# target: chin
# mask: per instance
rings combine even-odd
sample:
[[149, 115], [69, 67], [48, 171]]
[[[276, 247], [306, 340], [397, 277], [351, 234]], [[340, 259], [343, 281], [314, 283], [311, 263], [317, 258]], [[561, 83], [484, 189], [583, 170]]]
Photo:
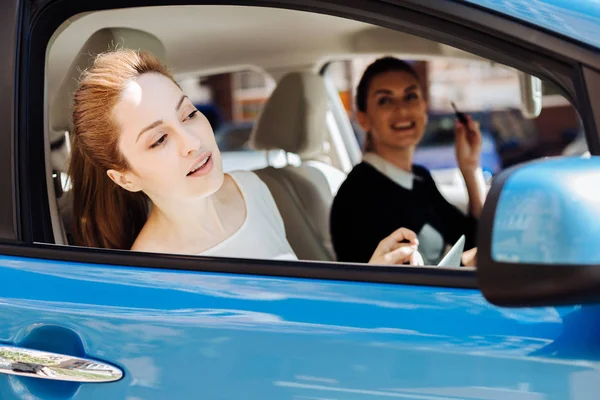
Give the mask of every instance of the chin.
[[393, 147], [394, 147], [399, 150], [405, 150], [410, 148], [414, 148], [419, 144], [419, 140], [414, 138], [408, 138], [401, 140], [397, 140], [393, 143]]
[[211, 195], [218, 191], [222, 186], [224, 182], [224, 174], [221, 168], [215, 168], [210, 174], [206, 176], [207, 191], [206, 196]]
[[389, 146], [395, 148], [399, 150], [417, 146], [421, 140], [421, 136], [415, 132], [408, 134], [404, 134], [400, 135], [392, 131], [388, 137], [387, 144]]
[[192, 182], [188, 181], [188, 195], [193, 198], [205, 198], [210, 196], [214, 194], [223, 186], [224, 180], [224, 174], [220, 168], [214, 168], [210, 173], [200, 178], [195, 178]]
[[204, 177], [206, 183], [212, 191], [211, 195], [222, 187], [224, 180], [224, 174], [222, 165], [222, 161], [221, 156], [219, 151], [213, 151], [213, 167], [209, 174]]

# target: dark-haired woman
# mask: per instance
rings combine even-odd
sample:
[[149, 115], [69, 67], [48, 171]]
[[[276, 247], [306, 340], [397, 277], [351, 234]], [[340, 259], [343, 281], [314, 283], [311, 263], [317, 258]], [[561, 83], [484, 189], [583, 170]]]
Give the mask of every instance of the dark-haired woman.
[[[464, 234], [466, 238], [466, 249], [474, 249], [477, 222], [485, 197], [485, 184], [480, 166], [480, 156], [482, 139], [478, 124], [469, 118], [466, 126], [457, 121], [455, 127], [455, 146], [458, 165], [465, 182], [469, 198], [469, 208], [467, 216], [449, 203], [438, 190], [427, 168], [413, 164], [414, 151], [422, 138], [427, 124], [427, 104], [423, 96], [423, 89], [416, 72], [407, 62], [391, 57], [377, 59], [366, 69], [357, 88], [356, 102], [358, 122], [367, 134], [363, 161], [354, 168], [340, 188], [333, 203], [331, 214], [331, 231], [334, 247], [339, 261], [362, 262], [368, 259], [380, 240], [399, 227], [404, 227], [416, 233], [419, 243], [419, 251], [426, 265], [435, 265], [443, 256], [446, 250]], [[471, 266], [473, 253], [477, 250], [472, 250], [467, 253], [470, 259], [463, 257], [463, 262]]]

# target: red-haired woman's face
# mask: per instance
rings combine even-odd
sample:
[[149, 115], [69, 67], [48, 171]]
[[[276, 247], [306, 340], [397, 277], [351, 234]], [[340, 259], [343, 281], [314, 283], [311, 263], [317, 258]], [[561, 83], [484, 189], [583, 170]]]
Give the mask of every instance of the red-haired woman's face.
[[130, 171], [109, 171], [109, 176], [118, 184], [128, 190], [135, 191], [142, 191], [148, 195], [153, 202], [174, 199], [178, 201], [208, 196], [217, 191], [223, 183], [223, 175], [221, 158], [210, 123], [195, 107], [174, 82], [161, 74], [147, 73], [129, 83], [113, 111], [113, 115], [121, 129], [119, 147], [130, 166]]

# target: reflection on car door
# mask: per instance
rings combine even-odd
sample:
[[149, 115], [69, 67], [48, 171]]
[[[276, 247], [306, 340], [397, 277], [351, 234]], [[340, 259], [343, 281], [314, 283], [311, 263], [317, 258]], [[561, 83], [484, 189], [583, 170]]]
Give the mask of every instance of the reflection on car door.
[[0, 281], [2, 285], [0, 337], [4, 344], [78, 356], [117, 366], [125, 372], [122, 380], [108, 383], [75, 383], [0, 375], [2, 399], [46, 398], [105, 399], [176, 399], [191, 398], [230, 399], [369, 399], [374, 398], [451, 399], [592, 399], [600, 388], [600, 373], [597, 368], [598, 346], [589, 346], [598, 337], [579, 334], [593, 328], [586, 315], [599, 310], [574, 308], [502, 309], [489, 305], [477, 290], [250, 276], [122, 267], [4, 257], [0, 258]]

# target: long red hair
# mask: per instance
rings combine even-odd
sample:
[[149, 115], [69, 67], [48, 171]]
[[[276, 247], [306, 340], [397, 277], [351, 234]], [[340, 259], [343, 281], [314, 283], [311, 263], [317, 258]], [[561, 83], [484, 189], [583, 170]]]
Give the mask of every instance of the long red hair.
[[94, 60], [93, 65], [82, 74], [78, 90], [74, 93], [73, 106], [73, 120], [72, 151], [69, 171], [73, 193], [74, 240], [76, 245], [117, 249], [130, 249], [146, 221], [148, 210], [148, 198], [141, 192], [132, 193], [118, 186], [106, 175], [109, 169], [124, 171], [131, 168], [119, 149], [120, 128], [113, 118], [113, 112], [127, 83], [146, 73], [159, 73], [174, 81], [166, 67], [150, 53], [124, 49], [102, 53]]

